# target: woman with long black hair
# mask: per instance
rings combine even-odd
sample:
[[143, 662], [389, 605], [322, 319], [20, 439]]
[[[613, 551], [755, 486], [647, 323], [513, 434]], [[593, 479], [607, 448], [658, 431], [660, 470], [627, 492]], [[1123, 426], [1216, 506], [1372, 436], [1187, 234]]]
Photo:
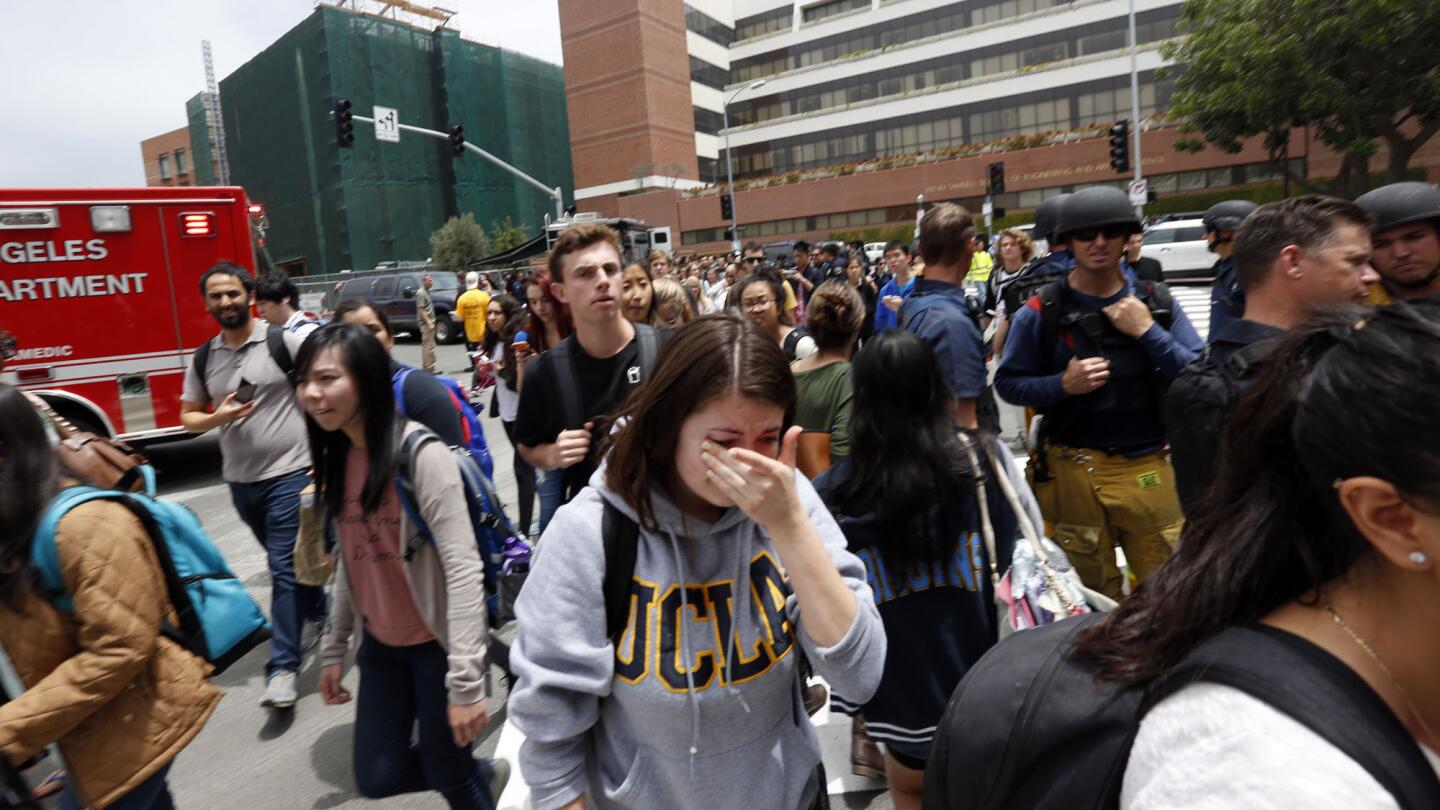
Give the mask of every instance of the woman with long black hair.
[[[933, 732], [964, 673], [996, 642], [997, 616], [972, 462], [963, 442], [967, 440], [989, 479], [985, 443], [994, 443], [994, 437], [980, 432], [958, 436], [950, 411], [951, 391], [931, 346], [911, 333], [892, 329], [875, 336], [854, 358], [851, 369], [854, 392], [849, 424], [850, 454], [816, 481], [817, 489], [837, 518], [851, 549], [863, 562], [889, 640], [883, 678], [874, 696], [863, 704], [836, 693], [831, 704], [858, 717], [854, 737], [857, 742], [866, 734], [885, 745], [884, 769], [897, 810], [920, 808], [925, 765]], [[1018, 522], [996, 485], [986, 486], [988, 516], [992, 522], [1001, 572], [1008, 566]], [[852, 760], [863, 749], [852, 745]]]
[[[1137, 592], [1080, 637], [1075, 656], [1096, 666], [1100, 679], [1121, 685], [1144, 684], [1176, 665], [1198, 646], [1232, 627], [1248, 625], [1362, 679], [1361, 694], [1373, 693], [1433, 768], [1440, 770], [1440, 476], [1440, 431], [1435, 428], [1436, 401], [1440, 399], [1440, 306], [1339, 309], [1303, 324], [1279, 345], [1227, 423], [1215, 482], [1190, 514], [1176, 553]], [[1161, 701], [1146, 715], [1130, 754], [1120, 806], [1127, 809], [1213, 807], [1397, 807], [1397, 801], [1364, 767], [1300, 722], [1242, 691], [1212, 682], [1187, 686]]]
[[[491, 299], [487, 316], [487, 329], [483, 347], [496, 379], [494, 410], [491, 415], [498, 415], [513, 449], [515, 444], [514, 425], [517, 415], [519, 398], [518, 364], [514, 344], [516, 335], [522, 330], [524, 311], [519, 302], [508, 294], [498, 294]], [[513, 472], [517, 485], [519, 505], [518, 510], [521, 532], [529, 535], [536, 492], [536, 472], [516, 449], [513, 453]]]
[[19, 390], [0, 383], [0, 639], [26, 691], [0, 706], [0, 752], [12, 763], [19, 765], [57, 742], [68, 772], [61, 808], [100, 806], [132, 810], [173, 807], [166, 779], [176, 756], [197, 736], [219, 702], [221, 693], [207, 680], [211, 666], [161, 633], [163, 623], [177, 621], [168, 599], [164, 577], [149, 534], [129, 508], [113, 500], [93, 500], [69, 510], [56, 526], [54, 542], [71, 609], [62, 611], [38, 585], [31, 548], [43, 514], [62, 487], [75, 483], [60, 466], [40, 415]]
[[[340, 683], [351, 636], [358, 628], [362, 638], [357, 656], [360, 680], [354, 743], [354, 767], [357, 786], [364, 797], [377, 798], [437, 789], [453, 808], [493, 808], [488, 771], [469, 752], [488, 719], [485, 703], [485, 617], [482, 567], [456, 462], [439, 440], [421, 445], [411, 463], [415, 507], [434, 541], [424, 539], [401, 505], [395, 481], [403, 439], [423, 427], [400, 416], [394, 406], [389, 357], [368, 330], [356, 325], [333, 323], [309, 335], [296, 358], [297, 396], [305, 413], [317, 492], [336, 524], [339, 549], [329, 628], [322, 647], [321, 693], [327, 705], [350, 702], [351, 695]], [[419, 744], [411, 743], [417, 723]]]

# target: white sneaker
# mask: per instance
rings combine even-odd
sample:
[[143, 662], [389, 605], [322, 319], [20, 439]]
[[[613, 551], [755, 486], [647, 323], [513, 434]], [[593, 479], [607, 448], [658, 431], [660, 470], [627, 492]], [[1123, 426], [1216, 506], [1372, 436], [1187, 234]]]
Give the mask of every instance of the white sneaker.
[[293, 707], [298, 700], [297, 681], [297, 673], [289, 671], [278, 671], [268, 679], [264, 696], [259, 704], [263, 707], [278, 709], [288, 709]]

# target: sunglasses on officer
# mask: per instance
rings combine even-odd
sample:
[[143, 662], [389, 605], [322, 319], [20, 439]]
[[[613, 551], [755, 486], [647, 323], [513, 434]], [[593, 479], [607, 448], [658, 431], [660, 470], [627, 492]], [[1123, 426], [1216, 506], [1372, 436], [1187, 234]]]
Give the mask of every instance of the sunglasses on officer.
[[1118, 224], [1102, 227], [1093, 227], [1078, 229], [1070, 232], [1069, 237], [1079, 241], [1092, 242], [1102, 235], [1108, 240], [1114, 240], [1125, 239], [1134, 232], [1134, 227], [1124, 224]]

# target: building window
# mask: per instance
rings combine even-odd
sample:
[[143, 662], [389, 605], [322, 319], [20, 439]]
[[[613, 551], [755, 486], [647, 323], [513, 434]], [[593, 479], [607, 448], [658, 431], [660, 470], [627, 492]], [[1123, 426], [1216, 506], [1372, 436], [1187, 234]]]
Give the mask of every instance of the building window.
[[690, 55], [690, 76], [692, 81], [714, 89], [723, 90], [728, 79], [728, 71]]
[[176, 173], [180, 175], [188, 174], [188, 170], [186, 162], [186, 150], [182, 148], [174, 150], [174, 156], [176, 167]]
[[793, 10], [789, 4], [763, 13], [740, 19], [736, 21], [735, 32], [736, 42], [754, 38], [782, 30], [788, 30], [792, 27], [793, 19]]
[[734, 30], [704, 13], [686, 4], [684, 5], [686, 26], [688, 30], [728, 48], [736, 39]]
[[159, 176], [161, 180], [170, 180], [172, 177], [170, 169], [170, 163], [168, 154], [159, 154], [157, 158], [159, 170]]
[[723, 114], [696, 106], [693, 108], [695, 127], [696, 131], [703, 134], [715, 135], [723, 128]]
[[741, 83], [802, 67], [833, 61], [838, 58], [962, 29], [966, 26], [966, 13], [962, 2], [897, 19], [866, 26], [863, 31], [823, 38], [817, 41], [780, 49], [732, 62], [731, 83]]
[[831, 17], [870, 6], [870, 0], [829, 0], [821, 3], [802, 8], [802, 20], [806, 23], [813, 23]]

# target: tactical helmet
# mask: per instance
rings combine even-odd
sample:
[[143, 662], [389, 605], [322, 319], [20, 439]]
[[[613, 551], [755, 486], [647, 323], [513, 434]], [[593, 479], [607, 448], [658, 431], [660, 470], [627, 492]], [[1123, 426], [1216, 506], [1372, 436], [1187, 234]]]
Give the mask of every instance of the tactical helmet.
[[1207, 209], [1203, 216], [1202, 222], [1206, 230], [1220, 232], [1236, 230], [1247, 216], [1258, 208], [1257, 204], [1247, 200], [1228, 200], [1216, 204]]
[[1132, 233], [1140, 233], [1142, 228], [1126, 193], [1118, 188], [1111, 186], [1095, 186], [1082, 189], [1072, 194], [1064, 201], [1056, 241], [1075, 231], [1087, 228], [1097, 228], [1115, 225], [1128, 225]]
[[1035, 210], [1035, 220], [1033, 230], [1035, 236], [1052, 243], [1058, 240], [1057, 232], [1064, 203], [1071, 195], [1067, 193], [1063, 193], [1046, 198]]
[[1355, 203], [1369, 213], [1375, 220], [1372, 232], [1377, 233], [1399, 226], [1425, 220], [1440, 220], [1440, 190], [1426, 183], [1413, 181], [1390, 184], [1370, 191], [1356, 199]]

